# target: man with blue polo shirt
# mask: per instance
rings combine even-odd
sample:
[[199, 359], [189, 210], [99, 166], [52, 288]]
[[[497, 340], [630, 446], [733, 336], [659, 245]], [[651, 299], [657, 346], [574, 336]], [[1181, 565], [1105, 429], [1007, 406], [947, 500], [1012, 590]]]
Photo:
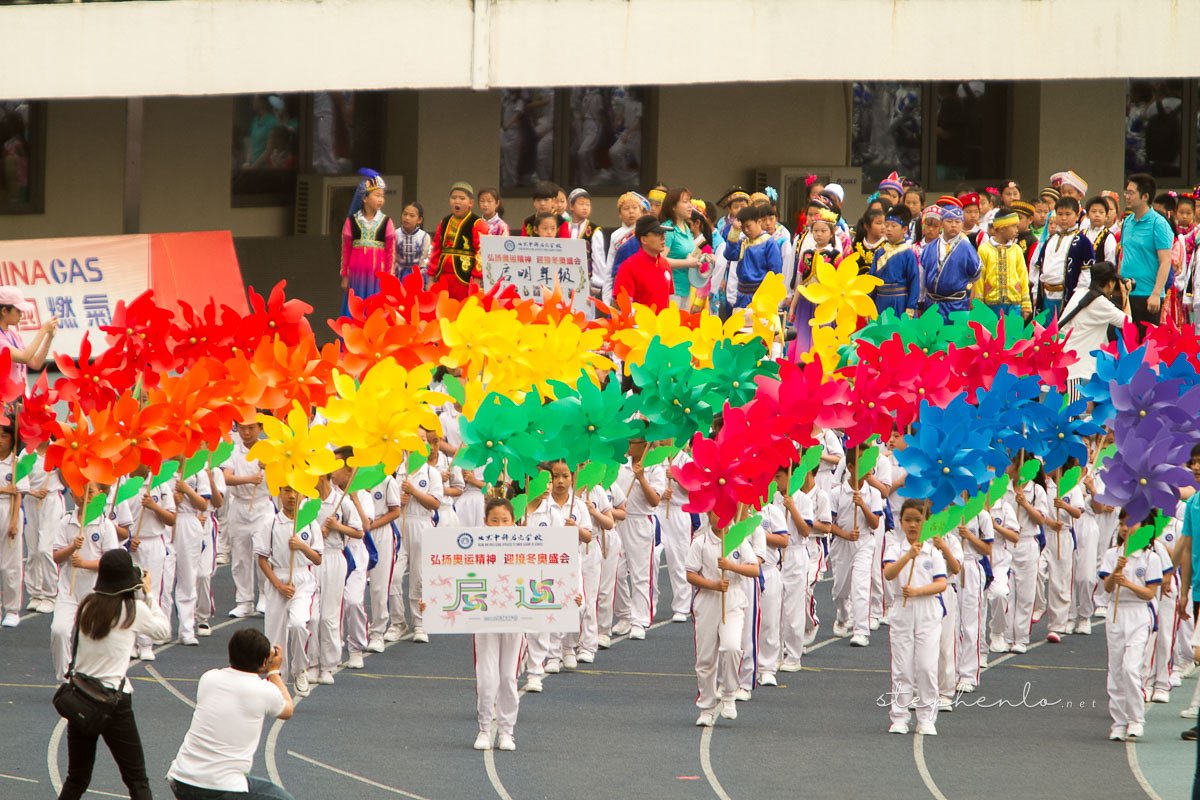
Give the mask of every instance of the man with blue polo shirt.
[[1170, 271], [1170, 253], [1174, 236], [1166, 219], [1149, 207], [1157, 189], [1155, 179], [1147, 174], [1139, 173], [1129, 176], [1124, 194], [1126, 206], [1129, 212], [1124, 219], [1121, 236], [1122, 254], [1120, 270], [1123, 279], [1133, 279], [1136, 283], [1130, 295], [1130, 311], [1135, 322], [1158, 324], [1160, 317], [1161, 305]]
[[[1186, 502], [1181, 534], [1175, 555], [1175, 561], [1181, 577], [1177, 611], [1181, 618], [1186, 616], [1190, 611], [1193, 620], [1197, 620], [1197, 614], [1200, 610], [1200, 548], [1194, 546], [1195, 537], [1200, 536], [1200, 492], [1196, 492]], [[1189, 465], [1195, 480], [1200, 484], [1200, 443], [1192, 448]], [[1182, 737], [1186, 740], [1196, 740], [1200, 728], [1195, 727], [1184, 732]], [[1194, 647], [1200, 651], [1200, 635], [1194, 632], [1192, 642]], [[1192, 601], [1189, 610], [1186, 590], [1190, 585]]]

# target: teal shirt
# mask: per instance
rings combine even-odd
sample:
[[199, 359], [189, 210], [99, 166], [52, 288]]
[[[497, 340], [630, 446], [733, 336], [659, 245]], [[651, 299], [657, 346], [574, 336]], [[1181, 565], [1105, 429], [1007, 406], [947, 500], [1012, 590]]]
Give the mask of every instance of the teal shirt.
[[1190, 497], [1185, 506], [1181, 535], [1191, 539], [1192, 587], [1193, 599], [1200, 598], [1200, 549], [1195, 541], [1200, 533], [1200, 491]]
[[1120, 270], [1122, 278], [1133, 279], [1137, 282], [1130, 296], [1149, 297], [1154, 286], [1159, 268], [1157, 250], [1171, 250], [1174, 238], [1167, 220], [1153, 209], [1149, 209], [1140, 220], [1130, 213], [1124, 219], [1121, 232], [1122, 259]]
[[[663, 225], [667, 232], [665, 239], [666, 249], [662, 256], [672, 259], [687, 259], [695, 249], [695, 240], [689, 226], [677, 228], [674, 222], [665, 222]], [[672, 268], [673, 288], [673, 295], [687, 298], [692, 288], [688, 277], [689, 268]]]

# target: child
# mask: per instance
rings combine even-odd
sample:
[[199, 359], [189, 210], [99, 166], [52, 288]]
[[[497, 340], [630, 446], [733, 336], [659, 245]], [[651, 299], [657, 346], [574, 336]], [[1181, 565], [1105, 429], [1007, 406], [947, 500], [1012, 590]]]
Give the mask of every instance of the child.
[[891, 309], [898, 318], [915, 314], [920, 297], [921, 284], [917, 261], [910, 244], [906, 241], [908, 225], [911, 221], [911, 214], [905, 205], [895, 205], [886, 214], [883, 225], [885, 240], [874, 253], [868, 273], [884, 282], [873, 291], [877, 307], [881, 314], [887, 309]]
[[466, 524], [460, 518], [456, 510], [457, 503], [463, 494], [466, 487], [463, 470], [459, 467], [453, 465], [452, 460], [441, 450], [442, 438], [436, 431], [426, 431], [429, 450], [428, 462], [442, 478], [443, 488], [440, 505], [435, 514], [437, 527], [455, 527]]
[[226, 487], [221, 470], [214, 470], [206, 466], [203, 471], [209, 482], [211, 492], [208, 512], [201, 517], [205, 532], [198, 575], [196, 614], [196, 634], [201, 637], [211, 636], [211, 620], [215, 613], [215, 602], [212, 590], [212, 578], [216, 571], [217, 544], [220, 533], [219, 529], [218, 514], [224, 503]]
[[[942, 603], [942, 617], [940, 623], [939, 650], [937, 670], [938, 711], [954, 711], [954, 697], [957, 685], [957, 666], [956, 649], [959, 627], [958, 604], [958, 582], [961, 578], [963, 554], [963, 544], [958, 531], [950, 531], [929, 541], [941, 555], [945, 562], [947, 582], [945, 591], [939, 598]], [[903, 539], [888, 538], [897, 547], [903, 548]], [[903, 605], [901, 598], [896, 600]]]
[[972, 190], [958, 195], [963, 213], [963, 222], [962, 233], [973, 247], [978, 247], [978, 234], [984, 230], [980, 225], [982, 215], [980, 195]]
[[538, 217], [543, 214], [549, 214], [555, 216], [555, 199], [559, 191], [559, 187], [551, 181], [542, 180], [534, 184], [531, 199], [534, 212], [523, 220], [520, 236], [533, 237], [538, 236], [537, 227]]
[[[478, 734], [474, 744], [474, 750], [490, 750], [492, 746], [492, 725], [496, 723], [499, 733], [497, 745], [499, 750], [512, 751], [516, 749], [514, 733], [519, 706], [518, 677], [523, 654], [526, 646], [526, 636], [521, 633], [476, 633], [473, 638], [476, 678]], [[514, 526], [515, 522], [511, 503], [506, 498], [488, 498], [485, 510], [485, 524], [489, 527]]]
[[1020, 542], [1019, 526], [1016, 508], [1016, 468], [1009, 468], [1010, 484], [1005, 494], [994, 503], [990, 510], [994, 535], [992, 554], [992, 583], [985, 593], [989, 607], [989, 651], [993, 653], [1008, 653], [1007, 634], [1007, 612], [1011, 573], [1012, 554]]
[[[319, 594], [315, 615], [310, 624], [315, 652], [309, 658], [316, 670], [315, 683], [323, 685], [334, 684], [333, 671], [341, 661], [343, 636], [344, 600], [349, 564], [346, 554], [349, 541], [364, 539], [362, 505], [357, 492], [347, 495], [345, 491], [352, 469], [343, 465], [331, 475], [319, 476], [317, 488], [321, 503], [316, 522], [322, 534], [323, 552], [317, 575]], [[334, 453], [343, 460], [351, 455], [346, 447]], [[361, 610], [361, 595], [357, 604]]]
[[1116, 264], [1117, 239], [1107, 225], [1108, 205], [1106, 199], [1100, 196], [1094, 196], [1086, 201], [1085, 208], [1086, 218], [1081, 225], [1081, 230], [1093, 245], [1094, 256], [1097, 261], [1107, 261]]
[[[423, 276], [427, 270], [430, 256], [431, 244], [430, 235], [423, 228], [424, 217], [423, 206], [416, 201], [405, 204], [400, 217], [400, 228], [396, 232], [396, 251], [395, 268], [397, 277], [402, 280], [415, 271]], [[481, 209], [483, 204], [481, 193]]]
[[999, 316], [1016, 312], [1028, 317], [1032, 312], [1028, 271], [1024, 255], [1016, 241], [1020, 217], [1005, 206], [992, 220], [990, 237], [978, 246], [980, 274], [972, 289], [973, 298], [986, 305]]
[[[142, 494], [130, 546], [135, 563], [151, 576], [151, 591], [146, 598], [147, 602], [161, 609], [169, 620], [171, 605], [169, 598], [172, 587], [164, 579], [170, 551], [169, 541], [177, 519], [175, 511], [174, 494], [165, 484], [153, 489], [149, 487], [150, 471], [143, 463], [132, 473], [147, 480], [146, 488]], [[140, 634], [136, 641], [138, 659], [145, 661], [155, 661], [153, 642], [149, 636]]]
[[655, 512], [667, 487], [666, 467], [661, 464], [645, 468], [641, 462], [647, 450], [646, 440], [636, 437], [629, 443], [627, 460], [620, 468], [617, 480], [627, 498], [627, 517], [618, 527], [628, 568], [630, 593], [629, 636], [630, 640], [645, 640], [647, 629], [653, 621], [658, 589], [657, 570], [653, 553], [658, 532]]
[[266, 489], [262, 466], [259, 462], [246, 460], [248, 451], [260, 438], [263, 429], [257, 421], [237, 423], [234, 450], [222, 471], [228, 490], [229, 506], [226, 513], [226, 524], [231, 552], [230, 561], [235, 593], [235, 607], [228, 613], [231, 618], [251, 617], [255, 612], [256, 561], [253, 554], [253, 542], [257, 531], [269, 525], [275, 513], [269, 493]]
[[1162, 581], [1157, 593], [1158, 597], [1155, 630], [1151, 633], [1146, 650], [1142, 672], [1145, 678], [1144, 696], [1154, 703], [1170, 703], [1170, 698], [1173, 648], [1177, 629], [1175, 592], [1180, 590], [1178, 575], [1174, 565], [1175, 554], [1173, 545], [1177, 539], [1177, 532], [1169, 523], [1165, 530], [1151, 541], [1151, 551], [1158, 556], [1162, 569]]
[[812, 211], [815, 216], [810, 217], [810, 235], [804, 241], [811, 241], [811, 247], [801, 252], [795, 271], [788, 314], [796, 333], [796, 338], [792, 345], [792, 359], [798, 361], [812, 346], [811, 322], [816, 307], [802, 295], [798, 288], [812, 284], [815, 279], [814, 264], [818, 258], [835, 267], [843, 257], [834, 242], [837, 218], [834, 212], [824, 209]]
[[1119, 516], [1117, 546], [1108, 549], [1104, 555], [1098, 575], [1107, 593], [1113, 594], [1112, 603], [1116, 606], [1106, 628], [1108, 651], [1108, 678], [1109, 710], [1113, 723], [1108, 739], [1118, 741], [1141, 737], [1144, 732], [1144, 699], [1141, 676], [1144, 652], [1154, 624], [1154, 600], [1158, 586], [1162, 581], [1162, 565], [1157, 554], [1148, 546], [1127, 557], [1124, 553], [1125, 542], [1136, 526], [1131, 526], [1126, 512], [1122, 510]]
[[[176, 559], [175, 605], [179, 618], [180, 643], [185, 646], [198, 646], [196, 635], [197, 602], [202, 583], [208, 585], [207, 575], [202, 576], [204, 548], [207, 534], [202, 516], [207, 513], [212, 492], [207, 475], [203, 469], [185, 480], [177, 478], [174, 483], [174, 500], [176, 511], [175, 535], [173, 540]], [[181, 456], [178, 460], [182, 471], [184, 460]]]
[[[428, 643], [429, 639], [422, 625], [423, 616], [419, 606], [421, 595], [422, 545], [427, 532], [436, 526], [435, 515], [443, 501], [444, 487], [441, 472], [427, 461], [408, 475], [403, 473], [403, 465], [395, 477], [399, 483], [401, 512], [399, 522], [401, 532], [399, 553], [390, 592], [390, 621], [392, 626], [401, 626], [404, 621], [404, 607], [400, 583], [406, 571], [409, 575], [408, 588], [409, 607], [413, 618], [413, 643]], [[427, 439], [429, 431], [421, 427], [420, 436]]]
[[481, 237], [489, 234], [489, 227], [474, 211], [474, 188], [468, 183], [460, 181], [452, 184], [449, 196], [449, 213], [439, 224], [431, 242], [428, 271], [434, 283], [445, 278], [447, 291], [454, 299], [464, 300], [470, 292], [472, 285], [477, 286], [481, 279], [481, 269], [478, 259]]
[[[346, 576], [342, 592], [342, 606], [341, 625], [348, 653], [346, 667], [350, 669], [363, 669], [363, 655], [368, 643], [368, 632], [365, 599], [368, 571], [372, 565], [372, 559], [379, 560], [379, 554], [369, 532], [371, 519], [367, 511], [375, 508], [372, 492], [360, 491], [349, 497], [350, 509], [344, 501], [342, 522], [353, 528], [354, 516], [358, 518], [358, 529], [364, 533], [361, 538], [350, 534], [344, 537], [344, 552], [346, 564]], [[352, 477], [352, 469], [340, 468], [331, 475], [331, 482], [338, 491], [346, 492]], [[335, 455], [345, 461], [353, 455], [352, 448], [342, 447], [335, 450]]]
[[658, 515], [667, 573], [671, 588], [672, 621], [676, 623], [686, 622], [690, 614], [690, 601], [691, 591], [687, 584], [685, 562], [693, 531], [691, 514], [681, 508], [689, 501], [689, 494], [673, 477], [670, 471], [692, 461], [691, 457], [686, 448], [680, 450], [668, 463], [667, 487], [662, 494]]
[[537, 238], [557, 238], [560, 223], [558, 216], [550, 212], [539, 212], [534, 218], [531, 235]]
[[782, 259], [780, 250], [771, 237], [762, 227], [763, 210], [751, 204], [739, 212], [735, 226], [740, 238], [733, 234], [726, 245], [724, 256], [731, 263], [736, 260], [737, 298], [734, 309], [748, 307], [754, 294], [768, 272], [782, 274]]
[[863, 647], [869, 646], [870, 624], [870, 596], [873, 571], [878, 568], [875, 559], [875, 534], [882, 521], [883, 498], [876, 488], [852, 475], [853, 466], [864, 449], [860, 444], [855, 450], [855, 457], [849, 467], [843, 471], [843, 481], [837, 488], [833, 505], [834, 509], [833, 538], [830, 545], [830, 557], [834, 567], [833, 594], [836, 611], [834, 634], [840, 637], [850, 635], [850, 646]]
[[[1048, 533], [1045, 553], [1049, 565], [1046, 616], [1049, 629], [1046, 640], [1051, 643], [1060, 643], [1062, 635], [1067, 634], [1068, 616], [1072, 600], [1074, 553], [1076, 544], [1075, 525], [1082, 518], [1084, 502], [1082, 485], [1076, 485], [1062, 498], [1056, 497], [1053, 502], [1057, 527], [1052, 526]], [[1073, 456], [1063, 466], [1064, 471], [1071, 469], [1079, 463]]]
[[21, 509], [22, 493], [29, 491], [29, 477], [13, 482], [16, 463], [14, 448], [14, 427], [10, 424], [0, 427], [0, 476], [5, 476], [0, 487], [0, 522], [5, 527], [0, 535], [0, 604], [3, 608], [3, 619], [0, 625], [10, 629], [19, 625], [22, 606], [24, 553], [22, 532], [24, 517]]
[[1093, 596], [1097, 581], [1095, 573], [1102, 551], [1107, 549], [1108, 540], [1101, 549], [1100, 538], [1100, 515], [1114, 508], [1096, 502], [1096, 478], [1088, 468], [1084, 473], [1081, 483], [1083, 490], [1083, 512], [1075, 526], [1076, 541], [1071, 604], [1068, 614], [1067, 632], [1082, 635], [1091, 635], [1091, 616], [1095, 608]]
[[[783, 561], [794, 525], [789, 525], [789, 510], [785, 504], [784, 497], [794, 505], [794, 499], [786, 492], [788, 477], [787, 469], [779, 469], [776, 474], [777, 486], [783, 486], [783, 492], [775, 492], [771, 503], [762, 508], [762, 552], [757, 553], [762, 563], [758, 604], [759, 628], [757, 658], [757, 669], [760, 685], [777, 686], [776, 672], [780, 669], [782, 661], [783, 599]], [[809, 524], [805, 521], [801, 523], [807, 531]]]
[[[601, 298], [604, 272], [601, 266], [605, 263], [605, 238], [601, 228], [590, 221], [592, 206], [591, 196], [585, 189], [577, 188], [572, 190], [568, 198], [569, 220], [562, 223], [557, 233], [560, 238], [581, 239], [586, 242], [586, 263], [591, 297]], [[595, 309], [590, 303], [588, 309]]]
[[[627, 498], [619, 482], [614, 482], [607, 492], [608, 504], [615, 526], [609, 530], [600, 529], [598, 538], [602, 561], [597, 601], [597, 622], [598, 628], [597, 645], [600, 650], [611, 647], [611, 638], [614, 633], [613, 621], [615, 616], [619, 619], [628, 614], [628, 587], [621, 579], [625, 576], [620, 567], [624, 564], [623, 545], [620, 532], [628, 515], [626, 508]], [[621, 583], [625, 585], [623, 608], [618, 597]], [[628, 620], [624, 619], [624, 626], [628, 632]]]
[[380, 291], [378, 272], [392, 273], [395, 268], [395, 229], [392, 221], [383, 211], [386, 187], [383, 179], [376, 175], [363, 180], [358, 188], [362, 193], [361, 207], [352, 211], [343, 224], [341, 250], [341, 289], [346, 292], [342, 315], [348, 315], [350, 292], [361, 299], [373, 296]]
[[907, 734], [911, 708], [915, 708], [918, 735], [937, 735], [936, 724], [938, 709], [937, 668], [941, 621], [945, 607], [940, 596], [947, 586], [946, 567], [941, 551], [930, 542], [920, 543], [921, 531], [926, 519], [926, 500], [909, 499], [902, 505], [900, 522], [907, 546], [891, 540], [884, 558], [884, 579], [895, 582], [898, 596], [904, 598], [892, 606], [889, 615], [891, 654], [891, 705], [889, 733]]
[[611, 234], [604, 264], [593, 276], [593, 284], [598, 280], [602, 286], [602, 299], [605, 304], [612, 305], [612, 286], [617, 264], [617, 253], [627, 242], [636, 241], [635, 230], [636, 221], [648, 208], [648, 204], [642, 196], [632, 192], [626, 192], [617, 199], [618, 217], [622, 225]]
[[1049, 310], [1056, 316], [1075, 290], [1085, 265], [1089, 265], [1095, 260], [1091, 240], [1079, 233], [1078, 222], [1080, 210], [1078, 201], [1070, 197], [1062, 197], [1055, 205], [1054, 225], [1056, 230], [1046, 238], [1038, 252], [1030, 272], [1030, 282], [1037, 295], [1037, 311]]
[[1012, 555], [1010, 576], [1011, 580], [1007, 611], [1007, 624], [1005, 634], [1005, 650], [1020, 654], [1027, 652], [1032, 624], [1034, 599], [1036, 591], [1040, 546], [1044, 539], [1043, 526], [1053, 526], [1045, 473], [1039, 469], [1038, 476], [1015, 491], [1020, 541], [1009, 547]]
[[986, 508], [974, 517], [958, 525], [957, 535], [961, 543], [961, 566], [957, 578], [958, 625], [955, 649], [957, 682], [953, 690], [958, 693], [972, 693], [979, 684], [985, 659], [986, 613], [986, 593], [993, 571], [990, 560], [993, 550], [994, 529], [992, 515]]
[[[818, 517], [812, 497], [816, 490], [813, 476], [810, 471], [799, 490], [790, 494], [785, 491], [777, 494], [775, 502], [784, 510], [787, 534], [786, 543], [780, 551], [780, 572], [782, 593], [781, 612], [781, 660], [779, 670], [785, 672], [800, 672], [805, 640], [805, 624], [808, 619], [811, 595], [810, 590], [816, 565], [811, 566], [810, 542], [815, 544], [814, 527]], [[827, 499], [824, 504], [825, 522], [829, 522]], [[786, 487], [789, 479], [784, 472], [781, 486]], [[821, 559], [819, 545], [816, 549], [816, 558]], [[771, 686], [764, 672], [763, 683]]]
[[289, 677], [294, 678], [296, 694], [305, 698], [310, 690], [307, 672], [309, 665], [307, 649], [309, 636], [308, 625], [311, 617], [317, 582], [313, 567], [322, 565], [324, 545], [322, 532], [315, 522], [297, 530], [295, 520], [302, 497], [294, 488], [285, 486], [279, 492], [280, 510], [267, 528], [260, 530], [255, 541], [255, 552], [259, 568], [268, 584], [264, 591], [267, 599], [263, 631], [272, 643], [281, 647], [284, 654], [281, 676], [286, 684]]
[[[373, 538], [378, 554], [377, 564], [368, 570], [370, 619], [366, 651], [382, 653], [386, 642], [397, 642], [403, 637], [407, 625], [404, 617], [402, 601], [398, 604], [399, 619], [393, 621], [389, 614], [389, 601], [393, 584], [400, 585], [403, 576], [394, 573], [401, 542], [396, 522], [401, 512], [401, 501], [398, 481], [394, 475], [388, 475], [384, 480], [370, 490], [373, 502], [367, 533]], [[347, 668], [362, 668], [362, 654], [350, 646]]]
[[737, 718], [735, 694], [738, 689], [738, 670], [742, 655], [744, 609], [748, 603], [744, 589], [746, 582], [738, 577], [757, 578], [759, 571], [758, 561], [748, 542], [743, 542], [726, 558], [722, 555], [725, 530], [718, 527], [716, 514], [708, 514], [708, 523], [692, 541], [687, 560], [687, 582], [694, 587], [692, 607], [695, 624], [696, 671], [698, 683], [698, 694], [695, 703], [701, 712], [695, 724], [701, 728], [715, 725], [719, 701], [721, 715], [730, 720]]
[[479, 189], [478, 196], [479, 214], [489, 228], [490, 235], [501, 236], [510, 236], [510, 228], [503, 218], [504, 208], [498, 189], [488, 187]]
[[53, 558], [53, 544], [65, 513], [64, 487], [59, 469], [45, 470], [45, 456], [49, 442], [42, 442], [36, 450], [37, 456], [29, 477], [30, 487], [24, 498], [26, 560], [25, 565], [25, 587], [31, 598], [26, 610], [42, 613], [52, 613], [57, 589], [57, 571]]

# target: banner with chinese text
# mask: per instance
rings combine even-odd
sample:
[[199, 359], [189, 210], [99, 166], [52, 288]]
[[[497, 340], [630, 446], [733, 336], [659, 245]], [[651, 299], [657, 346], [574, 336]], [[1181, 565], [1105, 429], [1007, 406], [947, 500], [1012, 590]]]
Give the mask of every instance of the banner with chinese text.
[[52, 351], [73, 354], [77, 353], [85, 331], [93, 330], [89, 337], [94, 354], [106, 349], [104, 334], [95, 328], [109, 324], [118, 300], [131, 301], [150, 287], [151, 236], [145, 235], [116, 236], [0, 241], [0, 284], [17, 287], [36, 307], [21, 318], [20, 330], [27, 343], [46, 320], [58, 316], [58, 329]]
[[577, 529], [562, 527], [455, 527], [435, 528], [423, 534], [423, 573], [424, 626], [428, 633], [574, 632], [579, 629], [580, 608], [578, 604], [582, 589]]
[[574, 293], [573, 306], [581, 310], [586, 307], [589, 288], [587, 261], [587, 243], [580, 239], [484, 236], [481, 240], [480, 257], [484, 289], [488, 290], [499, 282], [514, 286], [523, 298], [541, 300], [543, 287], [552, 290], [557, 282], [565, 296]]

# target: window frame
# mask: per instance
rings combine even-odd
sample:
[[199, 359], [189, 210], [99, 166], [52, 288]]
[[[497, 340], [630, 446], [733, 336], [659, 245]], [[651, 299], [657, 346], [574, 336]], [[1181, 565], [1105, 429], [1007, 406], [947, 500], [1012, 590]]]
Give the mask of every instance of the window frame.
[[[649, 187], [656, 178], [657, 170], [657, 150], [659, 99], [658, 87], [639, 85], [629, 85], [642, 91], [642, 152], [640, 162], [643, 182], [647, 187], [613, 186], [581, 186], [594, 198], [615, 198], [632, 189], [639, 191]], [[569, 145], [571, 130], [570, 91], [591, 88], [587, 86], [553, 87], [555, 108], [554, 115], [554, 152], [552, 160], [554, 176], [549, 178], [568, 192], [577, 187], [567, 185], [566, 179], [570, 171], [570, 149]], [[507, 187], [499, 184], [499, 189], [504, 198], [530, 198], [533, 194], [533, 186]], [[552, 88], [548, 87], [510, 87], [515, 88]], [[499, 144], [497, 140], [497, 156], [500, 157]]]
[[28, 202], [12, 205], [0, 203], [0, 216], [27, 216], [45, 214], [46, 182], [47, 102], [38, 100], [26, 100], [22, 98], [4, 98], [8, 100], [20, 100], [29, 104], [30, 110], [29, 126], [27, 143], [29, 147], [30, 195]]
[[1153, 176], [1148, 167], [1137, 170], [1130, 169], [1125, 160], [1125, 151], [1123, 146], [1121, 161], [1123, 174], [1127, 176], [1139, 172], [1146, 172], [1152, 175], [1159, 187], [1159, 191], [1168, 191], [1170, 187], [1183, 185], [1189, 190], [1200, 182], [1200, 157], [1197, 153], [1197, 147], [1200, 147], [1200, 134], [1197, 129], [1199, 123], [1195, 115], [1200, 111], [1200, 98], [1196, 97], [1200, 89], [1200, 80], [1192, 78], [1131, 78], [1126, 80], [1126, 100], [1125, 131], [1128, 132], [1128, 107], [1131, 88], [1134, 81], [1152, 83], [1157, 80], [1181, 80], [1183, 89], [1180, 108], [1182, 129], [1181, 133], [1180, 174], [1168, 177]]

